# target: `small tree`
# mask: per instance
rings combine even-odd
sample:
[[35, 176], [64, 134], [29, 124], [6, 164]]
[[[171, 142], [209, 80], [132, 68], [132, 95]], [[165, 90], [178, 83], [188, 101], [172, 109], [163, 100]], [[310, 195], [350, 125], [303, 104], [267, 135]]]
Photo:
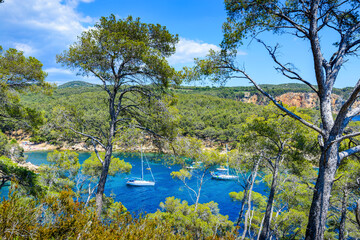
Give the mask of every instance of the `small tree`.
[[[57, 61], [85, 76], [94, 76], [101, 81], [101, 86], [107, 96], [106, 100], [107, 106], [107, 127], [103, 123], [97, 126], [98, 131], [86, 132], [86, 121], [75, 125], [75, 119], [66, 114], [62, 115], [69, 121], [67, 126], [75, 132], [91, 140], [98, 158], [102, 166], [102, 170], [96, 194], [96, 203], [98, 215], [100, 216], [103, 200], [103, 195], [112, 155], [115, 136], [125, 128], [131, 125], [147, 130], [146, 123], [148, 116], [143, 106], [151, 104], [156, 104], [156, 100], [170, 84], [175, 75], [175, 70], [168, 65], [166, 58], [175, 52], [175, 46], [179, 37], [170, 34], [166, 28], [160, 25], [140, 23], [140, 19], [129, 18], [117, 20], [115, 16], [102, 17], [99, 22], [91, 29], [82, 33], [77, 42], [70, 46], [69, 50], [57, 56]], [[100, 157], [97, 150], [98, 146], [105, 151], [104, 157]]]
[[[311, 144], [311, 132], [305, 128], [298, 122], [284, 114], [274, 106], [270, 105], [264, 108], [259, 114], [249, 116], [244, 127], [244, 134], [239, 137], [242, 148], [264, 159], [267, 167], [262, 171], [269, 173], [269, 179], [271, 179], [270, 189], [266, 209], [262, 223], [260, 238], [268, 239], [270, 236], [270, 226], [272, 222], [273, 209], [276, 203], [276, 195], [280, 186], [280, 175], [290, 171], [289, 167], [295, 168], [302, 164], [302, 168], [311, 167], [305, 156], [310, 156], [313, 144]], [[300, 113], [294, 109], [291, 110], [305, 119], [310, 117]]]
[[[202, 147], [201, 141], [193, 138], [181, 138], [174, 142], [173, 143], [173, 148], [178, 155], [175, 162], [176, 163], [180, 164], [184, 167], [178, 171], [171, 172], [171, 176], [175, 179], [180, 179], [189, 192], [189, 194], [194, 203], [194, 210], [196, 213], [198, 204], [200, 199], [202, 187], [206, 179], [210, 172], [210, 169], [216, 165], [224, 162], [224, 157], [219, 154], [219, 152], [212, 150], [203, 150]], [[188, 181], [192, 178], [196, 178], [196, 186], [191, 186]], [[195, 161], [196, 162], [190, 166], [194, 169], [189, 169], [189, 164], [187, 159], [191, 159], [191, 162]]]
[[[269, 239], [271, 230], [270, 228], [275, 200], [275, 196], [279, 186], [279, 176], [283, 170], [285, 165], [298, 165], [301, 161], [303, 166], [312, 167], [305, 158], [308, 149], [311, 142], [311, 133], [299, 123], [286, 115], [282, 115], [280, 111], [272, 106], [268, 106], [257, 116], [252, 116], [247, 119], [247, 128], [243, 137], [247, 138], [248, 144], [254, 141], [258, 144], [263, 157], [268, 164], [268, 168], [272, 179], [262, 228], [261, 230], [260, 239]], [[292, 109], [293, 112], [305, 119], [309, 118]]]
[[336, 175], [336, 182], [335, 180], [331, 196], [331, 208], [329, 214], [329, 218], [327, 224], [330, 228], [328, 230], [332, 231], [334, 235], [338, 232], [338, 239], [342, 240], [350, 238], [358, 238], [360, 234], [359, 227], [357, 226], [355, 217], [352, 211], [350, 211], [354, 209], [354, 202], [356, 202], [359, 197], [359, 186], [358, 179], [360, 179], [360, 163], [358, 159], [351, 157], [342, 162], [340, 165]]
[[[95, 190], [98, 186], [99, 181], [102, 171], [102, 165], [99, 161], [96, 154], [92, 153], [90, 157], [83, 162], [81, 172], [82, 173], [79, 177], [78, 181], [79, 189], [77, 190], [81, 191], [84, 183], [88, 185], [86, 192], [88, 196], [85, 202], [86, 207], [89, 203], [91, 198]], [[111, 164], [108, 171], [108, 176], [114, 176], [120, 173], [128, 173], [131, 171], [132, 165], [118, 158], [112, 157], [111, 160]], [[106, 153], [100, 152], [99, 155], [103, 159]]]
[[70, 151], [58, 151], [56, 150], [48, 154], [47, 159], [50, 165], [43, 165], [40, 169], [40, 183], [48, 189], [49, 193], [57, 194], [66, 188], [70, 188], [70, 189], [74, 188], [76, 175], [77, 175], [80, 168], [80, 165], [78, 157], [78, 153]]
[[190, 232], [191, 236], [191, 239], [204, 239], [209, 238], [234, 239], [235, 236], [232, 233], [233, 227], [233, 223], [228, 220], [228, 216], [221, 215], [219, 212], [218, 204], [212, 201], [208, 203], [190, 205], [185, 201], [182, 202], [174, 197], [167, 197], [165, 203], [160, 202], [161, 212], [159, 209], [154, 213], [146, 215], [148, 219], [155, 219], [161, 222], [165, 222], [169, 224], [174, 232], [184, 235]]
[[[40, 61], [33, 57], [24, 57], [23, 52], [12, 48], [4, 51], [0, 45], [0, 123], [3, 125], [15, 122], [18, 125], [30, 127], [36, 126], [42, 123], [43, 119], [39, 113], [30, 108], [25, 107], [20, 103], [20, 99], [17, 93], [27, 91], [42, 91], [48, 94], [51, 89], [51, 85], [45, 82], [45, 79], [47, 75], [42, 69], [43, 65]], [[11, 126], [13, 131], [15, 126]]]

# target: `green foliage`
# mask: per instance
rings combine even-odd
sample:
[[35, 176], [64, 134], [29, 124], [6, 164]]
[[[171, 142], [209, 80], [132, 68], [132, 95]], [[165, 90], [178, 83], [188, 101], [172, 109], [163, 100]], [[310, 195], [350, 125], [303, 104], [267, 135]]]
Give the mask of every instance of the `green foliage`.
[[24, 88], [29, 89], [33, 91], [38, 90], [50, 87], [50, 84], [45, 83], [46, 73], [42, 71], [42, 65], [40, 61], [33, 57], [26, 58], [21, 51], [11, 48], [4, 52], [0, 47], [0, 76], [2, 87], [6, 87], [17, 90], [24, 90]]
[[[311, 190], [314, 186], [313, 184], [309, 184], [302, 183], [303, 179], [310, 178], [308, 179], [313, 179], [316, 172], [312, 172], [310, 176], [304, 174], [301, 178], [295, 175], [284, 173], [281, 175], [279, 180], [282, 184], [279, 185], [275, 197], [272, 216], [271, 228], [277, 230], [273, 234], [279, 239], [302, 239], [305, 233], [308, 217], [307, 213], [310, 208], [312, 196], [312, 192]], [[267, 205], [267, 197], [257, 192], [253, 191], [251, 204], [252, 208], [252, 228], [255, 233], [258, 231]], [[244, 195], [244, 191], [232, 192], [228, 195], [235, 201], [242, 201]], [[272, 177], [269, 173], [264, 179], [269, 186], [270, 186]]]
[[177, 107], [180, 115], [179, 126], [183, 135], [186, 136], [196, 137], [200, 139], [221, 142], [235, 141], [238, 136], [242, 134], [241, 129], [241, 125], [245, 120], [249, 114], [249, 112], [255, 112], [261, 107], [251, 104], [242, 103], [232, 100], [227, 100], [216, 97], [200, 95], [198, 94], [179, 94]]
[[276, 199], [274, 209], [274, 215], [278, 210], [280, 214], [275, 216], [275, 221], [271, 224], [278, 229], [277, 236], [282, 239], [301, 239], [305, 234], [308, 217], [308, 212], [311, 205], [313, 184], [307, 184], [303, 182], [309, 182], [309, 179], [314, 179], [316, 175], [316, 171], [312, 170], [309, 176], [304, 171], [300, 177], [295, 175], [283, 173], [280, 177], [281, 185], [279, 185], [279, 190], [276, 195]]
[[[39, 225], [38, 221], [38, 217], [41, 215], [41, 211], [39, 210], [38, 203], [31, 198], [26, 198], [17, 191], [10, 191], [8, 199], [3, 199], [0, 203], [0, 227], [0, 234], [3, 238], [12, 239], [16, 239], [35, 238], [34, 228]], [[10, 231], [11, 228], [14, 231]]]
[[188, 170], [184, 169], [180, 169], [179, 171], [175, 171], [171, 172], [171, 176], [174, 178], [177, 178], [181, 180], [182, 181], [186, 181], [186, 179], [191, 179], [192, 175], [191, 174]]
[[[193, 95], [206, 95], [215, 96], [220, 98], [229, 99], [240, 101], [249, 97], [250, 96], [256, 95], [260, 100], [262, 104], [268, 104], [269, 100], [262, 96], [254, 86], [240, 86], [236, 87], [220, 86], [215, 87], [203, 86], [180, 86], [173, 90], [175, 94], [180, 95], [186, 94], [189, 98]], [[258, 85], [266, 92], [275, 97], [291, 92], [296, 93], [313, 93], [305, 84], [297, 83], [288, 83], [284, 84], [262, 84]], [[338, 88], [334, 88], [333, 92], [343, 98], [346, 98], [351, 92], [352, 88], [348, 87], [342, 89]], [[308, 110], [313, 114], [316, 113], [311, 109]]]
[[24, 57], [23, 52], [11, 48], [5, 51], [4, 52], [0, 46], [0, 99], [1, 103], [0, 114], [0, 120], [2, 129], [11, 128], [19, 128], [12, 122], [15, 121], [17, 125], [21, 125], [24, 127], [35, 127], [42, 123], [42, 115], [30, 108], [24, 107], [20, 102], [18, 92], [31, 91], [41, 91], [49, 93], [51, 90], [51, 85], [45, 82], [47, 74], [42, 71], [42, 64], [36, 58], [30, 57]]
[[196, 212], [195, 209], [195, 205], [190, 205], [185, 201], [180, 202], [180, 200], [173, 197], [168, 197], [165, 202], [160, 204], [162, 211], [158, 210], [156, 213], [148, 214], [147, 218], [159, 220], [162, 222], [167, 222], [172, 228], [175, 233], [183, 235], [190, 234], [192, 235], [194, 239], [205, 239], [209, 237], [217, 235], [219, 236], [223, 236], [233, 228], [233, 223], [227, 219], [229, 217], [219, 214], [217, 203], [211, 202], [203, 204], [198, 204]]
[[112, 201], [109, 208], [108, 209], [107, 214], [109, 219], [115, 219], [121, 216], [118, 215], [125, 214], [126, 214], [127, 210], [127, 208], [120, 202], [114, 202], [114, 201], [111, 197]]
[[[92, 75], [96, 77], [102, 82], [100, 86], [104, 92], [97, 92], [98, 96], [89, 99], [90, 103], [72, 104], [57, 106], [57, 115], [56, 126], [60, 126], [64, 129], [70, 129], [77, 133], [90, 139], [92, 144], [100, 146], [105, 150], [112, 149], [106, 152], [107, 156], [104, 161], [110, 161], [111, 152], [117, 135], [127, 128], [138, 128], [146, 131], [156, 137], [162, 136], [170, 139], [176, 137], [176, 128], [173, 119], [172, 111], [168, 109], [168, 105], [164, 97], [165, 89], [172, 84], [178, 84], [175, 70], [168, 63], [166, 59], [175, 52], [175, 45], [178, 41], [178, 37], [170, 33], [165, 27], [158, 24], [148, 24], [140, 22], [140, 18], [134, 19], [130, 16], [125, 19], [117, 19], [113, 14], [108, 17], [102, 17], [98, 23], [91, 29], [82, 33], [77, 42], [70, 46], [68, 50], [57, 56], [57, 61], [67, 67], [83, 75]], [[107, 174], [108, 162], [104, 166], [102, 174]], [[102, 124], [105, 122], [110, 125]]]
[[[185, 137], [181, 137], [174, 140], [171, 144], [172, 149], [176, 155], [169, 160], [173, 160], [172, 164], [180, 164], [184, 167], [191, 165], [201, 172], [205, 174], [210, 168], [225, 162], [225, 158], [219, 151], [210, 149], [205, 149], [201, 141], [195, 138]], [[184, 174], [185, 178], [190, 178], [189, 177], [185, 169], [181, 169], [184, 171], [176, 172], [172, 173], [173, 177], [178, 177]]]
[[[90, 157], [83, 162], [82, 167], [82, 173], [86, 175], [99, 177], [101, 173], [102, 169], [102, 165], [96, 154], [97, 153], [92, 153]], [[113, 157], [111, 158], [111, 162], [108, 175], [113, 176], [119, 173], [129, 173], [131, 170], [132, 166], [128, 163], [123, 160], [121, 160], [118, 158]], [[101, 159], [104, 159], [105, 153], [101, 152], [100, 151], [99, 155]]]
[[360, 193], [358, 180], [360, 177], [360, 164], [359, 160], [351, 157], [343, 160], [340, 165], [336, 175], [336, 180], [333, 187], [331, 194], [331, 207], [329, 211], [327, 222], [328, 227], [327, 230], [327, 234], [330, 235], [336, 236], [340, 229], [340, 225], [341, 221], [344, 216], [343, 214], [345, 213], [345, 222], [344, 226], [345, 234], [344, 238], [359, 238], [360, 234], [359, 228], [356, 222], [355, 213], [356, 203], [358, 201]]
[[64, 151], [58, 151], [56, 150], [51, 153], [49, 153], [47, 157], [47, 161], [52, 165], [56, 166], [59, 170], [60, 169], [64, 171], [67, 171], [70, 176], [74, 176], [77, 174], [80, 167], [78, 156], [80, 154], [68, 150]]
[[13, 161], [19, 163], [25, 162], [24, 151], [20, 146], [15, 139], [13, 139], [10, 141], [9, 141], [7, 136], [3, 133], [0, 130], [0, 156], [4, 156], [9, 158]]
[[6, 182], [11, 181], [17, 182], [24, 189], [22, 189], [25, 193], [34, 195], [41, 194], [42, 189], [38, 186], [37, 181], [37, 175], [33, 172], [24, 167], [19, 166], [19, 164], [4, 156], [0, 156], [0, 190], [2, 186], [3, 187]]
[[72, 82], [68, 82], [58, 86], [58, 89], [71, 88], [80, 88], [78, 87], [84, 88], [91, 87], [95, 87], [98, 85], [82, 81], [70, 81]]
[[[316, 156], [317, 152], [314, 148], [315, 145], [316, 135], [303, 126], [298, 122], [288, 116], [283, 114], [275, 106], [269, 105], [257, 112], [251, 115], [246, 119], [246, 123], [242, 125], [243, 134], [239, 136], [239, 148], [245, 154], [241, 154], [244, 159], [239, 159], [240, 151], [230, 154], [231, 165], [247, 176], [246, 171], [250, 170], [253, 164], [252, 161], [259, 158], [264, 160], [260, 163], [261, 175], [265, 175], [262, 180], [270, 190], [269, 198], [267, 199], [256, 193], [252, 192], [254, 195], [251, 203], [253, 212], [251, 215], [251, 225], [255, 232], [259, 231], [265, 209], [272, 209], [266, 213], [273, 216], [268, 222], [271, 228], [277, 230], [272, 233], [277, 238], [301, 238], [305, 232], [305, 226], [307, 222], [306, 212], [310, 209], [311, 197], [311, 191], [308, 189], [314, 186], [310, 184], [316, 174], [311, 163], [312, 157]], [[230, 195], [234, 200], [242, 201], [244, 196], [244, 191], [239, 193], [231, 193]], [[295, 108], [291, 110], [304, 119], [309, 119], [310, 117], [304, 114], [297, 112]], [[243, 181], [245, 186], [251, 177], [245, 177]], [[291, 221], [287, 220], [291, 214], [297, 215]], [[259, 199], [263, 200], [264, 205], [256, 201]], [[307, 181], [308, 185], [302, 183]], [[265, 208], [269, 206], [272, 208]]]
[[4, 133], [0, 132], [0, 155], [6, 155], [7, 153], [6, 154], [6, 150], [8, 143], [8, 139], [7, 137]]
[[[61, 191], [58, 196], [46, 196], [37, 200], [33, 198], [25, 198], [16, 190], [9, 193], [9, 198], [0, 202], [0, 236], [7, 239], [125, 239], [167, 239], [171, 240], [186, 239], [194, 239], [193, 231], [209, 233], [209, 236], [201, 236], [201, 239], [233, 239], [236, 237], [226, 230], [231, 229], [231, 224], [225, 216], [218, 215], [217, 205], [213, 203], [203, 204], [202, 209], [202, 215], [198, 215], [200, 219], [194, 219], [195, 226], [189, 226], [190, 229], [184, 232], [176, 233], [171, 222], [164, 221], [160, 221], [160, 216], [154, 218], [153, 216], [145, 217], [132, 218], [131, 214], [124, 209], [120, 203], [114, 203], [106, 221], [102, 221], [98, 219], [94, 211], [89, 208], [84, 208], [83, 204], [74, 200], [74, 196], [72, 191], [66, 190]], [[191, 210], [191, 205], [186, 207]], [[219, 228], [217, 232], [217, 225]]]
[[[266, 204], [267, 198], [261, 194], [254, 191], [252, 193], [252, 205], [258, 209], [260, 211], [264, 211], [266, 207]], [[230, 198], [234, 201], [240, 201], [243, 199], [244, 195], [244, 191], [239, 191], [241, 192], [230, 192], [229, 194]]]
[[50, 165], [43, 165], [40, 169], [39, 182], [45, 187], [53, 194], [57, 194], [61, 191], [66, 188], [74, 188], [75, 184], [75, 179], [77, 175], [80, 168], [78, 157], [78, 153], [70, 151], [58, 151], [56, 150], [48, 154], [47, 159]]
[[[224, 160], [223, 156], [220, 155], [218, 151], [214, 150], [204, 150], [200, 140], [192, 138], [179, 138], [172, 142], [172, 148], [177, 155], [177, 156], [173, 158], [174, 162], [180, 164], [184, 167], [178, 171], [171, 172], [172, 179], [178, 179], [183, 182], [184, 186], [189, 190], [190, 197], [194, 202], [194, 211], [196, 212], [198, 208], [198, 204], [200, 199], [202, 187], [211, 168], [223, 162]], [[196, 180], [196, 188], [194, 183], [190, 184], [189, 180], [194, 177]], [[188, 171], [189, 166], [192, 170]]]
[[[177, 102], [172, 98], [159, 103], [154, 102], [146, 112], [151, 114], [140, 120], [142, 124], [160, 134], [172, 140], [178, 129], [181, 135], [200, 138], [198, 139], [209, 140], [220, 143], [236, 141], [238, 136], [243, 134], [242, 125], [249, 115], [259, 111], [263, 107], [228, 99], [222, 99], [222, 95], [217, 93], [231, 93], [233, 88], [219, 88], [183, 87], [178, 90], [174, 90], [177, 95]], [[48, 120], [46, 124], [38, 131], [34, 135], [33, 141], [48, 141], [57, 144], [63, 141], [74, 142], [81, 141], [80, 137], [65, 129], [58, 129], [54, 127], [54, 122], [64, 125], [64, 120], [59, 120], [59, 113], [56, 109], [66, 106], [68, 111], [71, 109], [73, 115], [79, 116], [81, 120], [73, 119], [74, 126], [80, 125], [86, 122], [86, 126], [78, 127], [93, 133], [97, 132], [94, 130], [104, 128], [102, 123], [108, 121], [106, 110], [106, 96], [102, 91], [100, 87], [94, 86], [92, 87], [71, 87], [60, 89], [55, 89], [52, 97], [32, 94], [22, 96], [22, 98], [30, 107], [37, 108], [44, 111], [45, 116]], [[133, 136], [136, 136], [135, 130], [131, 129], [126, 132], [125, 128], [121, 135], [118, 136], [116, 144], [133, 151], [131, 147], [138, 144]], [[161, 104], [165, 104], [167, 110], [162, 109]], [[132, 142], [127, 140], [133, 138]], [[302, 112], [306, 110], [298, 110]]]
[[304, 211], [299, 211], [295, 209], [290, 209], [290, 210], [281, 214], [276, 220], [275, 225], [278, 226], [278, 233], [279, 239], [302, 239], [305, 234], [307, 221], [308, 219], [307, 213]]
[[[301, 123], [282, 113], [279, 109], [272, 105], [268, 105], [259, 112], [248, 117], [245, 124], [242, 129], [244, 134], [239, 136], [239, 140], [242, 148], [246, 148], [256, 154], [260, 151], [267, 156], [274, 156], [278, 153], [279, 149], [283, 148], [281, 152], [289, 169], [295, 172], [300, 172], [307, 169], [310, 166], [311, 160], [319, 154], [316, 147], [316, 143], [317, 135], [313, 132], [303, 126]], [[292, 108], [292, 111], [304, 119], [308, 119], [311, 117], [301, 113]], [[254, 148], [259, 151], [254, 152]]]
[[121, 74], [125, 76], [129, 74], [137, 74], [140, 72], [156, 75], [159, 81], [166, 86], [166, 83], [174, 73], [173, 69], [169, 67], [165, 59], [175, 52], [175, 45], [179, 38], [169, 33], [165, 27], [158, 25], [141, 23], [139, 18], [134, 19], [130, 16], [123, 20], [117, 20], [113, 14], [107, 18], [103, 16], [93, 29], [83, 32], [78, 42], [72, 45], [67, 52], [57, 56], [57, 61], [67, 66], [72, 69], [78, 69], [80, 74], [87, 75], [95, 71], [97, 76], [101, 76], [102, 80], [111, 82], [115, 81], [112, 78], [113, 72], [112, 68], [114, 62], [121, 61], [124, 63]]

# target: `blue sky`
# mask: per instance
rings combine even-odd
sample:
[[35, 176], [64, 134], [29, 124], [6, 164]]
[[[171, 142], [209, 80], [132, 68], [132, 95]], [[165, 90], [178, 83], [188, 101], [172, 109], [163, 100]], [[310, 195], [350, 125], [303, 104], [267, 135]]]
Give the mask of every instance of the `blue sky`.
[[[134, 17], [140, 17], [143, 22], [152, 23], [158, 23], [167, 27], [171, 33], [179, 35], [180, 39], [176, 54], [168, 59], [171, 65], [178, 69], [184, 66], [191, 66], [195, 57], [204, 57], [209, 49], [217, 49], [222, 39], [222, 32], [221, 27], [226, 18], [223, 1], [218, 0], [100, 0], [6, 0], [0, 7], [1, 22], [0, 27], [0, 44], [5, 49], [12, 47], [24, 51], [25, 55], [37, 57], [44, 65], [44, 69], [49, 73], [47, 81], [59, 84], [75, 80], [82, 80], [96, 83], [96, 78], [84, 78], [76, 75], [69, 70], [61, 67], [55, 60], [55, 56], [68, 48], [70, 44], [74, 42], [79, 34], [96, 23], [101, 16], [108, 16], [113, 13], [120, 18], [124, 18], [130, 15]], [[275, 71], [273, 62], [263, 47], [255, 42], [242, 46], [239, 50], [238, 63], [245, 68], [250, 75], [259, 83], [272, 83], [276, 84], [290, 82]], [[314, 76], [309, 46], [303, 41], [290, 36], [281, 36], [270, 34], [266, 34], [260, 37], [272, 46], [278, 42], [282, 45], [280, 57], [284, 62], [293, 62], [301, 74], [310, 82], [314, 83]], [[348, 62], [339, 76], [336, 87], [353, 86], [359, 77], [359, 60]], [[233, 80], [227, 83], [228, 86], [243, 86], [250, 84], [244, 80]], [[328, 40], [327, 36], [323, 36], [324, 41]]]

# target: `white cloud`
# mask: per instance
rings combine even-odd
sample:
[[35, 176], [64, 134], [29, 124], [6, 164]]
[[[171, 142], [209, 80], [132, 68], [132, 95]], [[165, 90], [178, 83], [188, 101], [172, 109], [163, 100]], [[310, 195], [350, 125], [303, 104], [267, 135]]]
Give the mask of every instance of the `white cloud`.
[[237, 53], [238, 56], [243, 56], [247, 55], [247, 52], [242, 51], [238, 50]]
[[33, 54], [37, 51], [29, 45], [28, 44], [20, 43], [13, 43], [15, 49], [16, 47], [16, 49], [24, 52], [24, 55], [28, 56]]
[[75, 9], [79, 1], [86, 2], [91, 2], [91, 0], [75, 0], [64, 2], [60, 0], [7, 0], [2, 5], [0, 9], [0, 14], [2, 17], [2, 24], [16, 26], [16, 28], [24, 28], [31, 32], [35, 30], [42, 31], [46, 31], [50, 36], [48, 37], [56, 37], [64, 41], [64, 39], [71, 41], [74, 41], [79, 34], [86, 29], [83, 24], [95, 22], [89, 17], [85, 17], [78, 13]]
[[89, 3], [95, 1], [93, 0], [80, 0], [80, 2]]
[[60, 68], [56, 63], [55, 56], [68, 48], [68, 46], [77, 40], [77, 36], [94, 24], [96, 20], [79, 12], [77, 6], [81, 3], [87, 4], [95, 0], [7, 0], [1, 4], [0, 9], [1, 22], [0, 25], [0, 36], [4, 49], [14, 47], [19, 50], [24, 51], [25, 55], [36, 57], [44, 64], [45, 71], [49, 73], [46, 81], [53, 82], [65, 79], [77, 79], [76, 74]]
[[69, 70], [60, 68], [53, 68], [55, 67], [51, 68], [44, 69], [45, 72], [52, 74], [67, 74], [69, 75], [74, 73]]
[[217, 51], [221, 49], [216, 45], [187, 39], [183, 38], [180, 38], [179, 42], [176, 47], [176, 53], [168, 59], [171, 64], [173, 64], [192, 63], [194, 58], [196, 58], [203, 57], [207, 55], [210, 49]]

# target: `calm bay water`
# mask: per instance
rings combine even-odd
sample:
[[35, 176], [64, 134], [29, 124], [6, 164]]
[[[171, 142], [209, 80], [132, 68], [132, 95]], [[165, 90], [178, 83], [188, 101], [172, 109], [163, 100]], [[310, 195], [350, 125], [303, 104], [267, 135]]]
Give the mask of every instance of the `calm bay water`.
[[[139, 156], [118, 154], [118, 157], [130, 163], [133, 167], [129, 175], [121, 174], [114, 177], [109, 177], [106, 185], [105, 192], [106, 195], [115, 194], [116, 201], [120, 201], [129, 211], [137, 213], [154, 213], [159, 207], [160, 202], [164, 202], [167, 197], [174, 196], [179, 199], [188, 201], [189, 205], [193, 203], [189, 195], [188, 191], [183, 185], [181, 181], [172, 179], [170, 172], [179, 170], [181, 166], [166, 166], [154, 161], [151, 161], [151, 157], [148, 157], [150, 166], [154, 175], [156, 182], [155, 187], [134, 187], [126, 185], [126, 182], [129, 177], [141, 177], [141, 161]], [[233, 191], [241, 191], [240, 185], [235, 181], [220, 181], [211, 179], [209, 174], [206, 179], [201, 192], [200, 203], [205, 203], [214, 201], [218, 203], [221, 214], [228, 215], [230, 220], [235, 221], [240, 208], [239, 202], [233, 202], [228, 194]], [[25, 154], [28, 156], [27, 161], [36, 165], [47, 164], [46, 159], [48, 152], [29, 152]], [[79, 159], [81, 163], [90, 156], [91, 153], [85, 152], [79, 152]], [[147, 174], [144, 178], [151, 179], [151, 175]], [[196, 185], [196, 181], [194, 180], [189, 184]], [[149, 171], [144, 169], [145, 173]]]

